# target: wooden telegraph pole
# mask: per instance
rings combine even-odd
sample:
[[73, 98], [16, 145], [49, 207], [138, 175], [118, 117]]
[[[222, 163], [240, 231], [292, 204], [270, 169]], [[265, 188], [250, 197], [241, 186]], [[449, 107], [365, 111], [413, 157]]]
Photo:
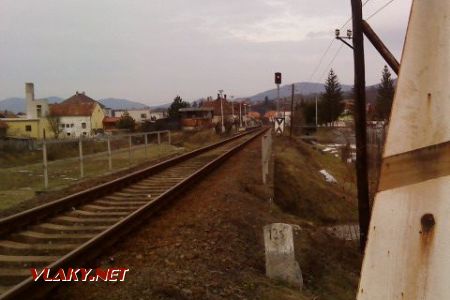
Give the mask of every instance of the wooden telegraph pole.
[[291, 99], [291, 106], [290, 123], [290, 137], [292, 138], [293, 129], [294, 123], [294, 98], [295, 88], [295, 84], [292, 84]]
[[367, 235], [369, 226], [370, 212], [368, 185], [367, 154], [366, 143], [366, 110], [365, 87], [365, 73], [364, 50], [364, 44], [362, 24], [362, 5], [361, 0], [351, 0], [353, 28], [354, 68], [354, 84], [355, 106], [354, 112], [356, 144], [356, 162], [357, 184], [358, 205], [360, 232], [360, 245], [361, 251], [364, 251], [367, 239]]

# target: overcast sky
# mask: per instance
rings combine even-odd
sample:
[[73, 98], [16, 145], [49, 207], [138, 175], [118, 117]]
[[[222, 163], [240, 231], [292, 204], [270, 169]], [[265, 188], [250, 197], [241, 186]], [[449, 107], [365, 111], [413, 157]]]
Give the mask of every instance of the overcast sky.
[[[95, 99], [108, 97], [125, 98], [149, 104], [167, 103], [178, 94], [187, 100], [194, 100], [204, 96], [215, 95], [218, 89], [224, 89], [228, 95], [249, 96], [273, 87], [273, 72], [282, 71], [284, 84], [303, 81], [323, 82], [331, 59], [342, 44], [338, 41], [334, 42], [318, 71], [312, 76], [320, 58], [334, 36], [334, 29], [343, 25], [350, 16], [350, 0], [103, 0], [0, 0], [0, 99], [13, 96], [24, 96], [24, 82], [35, 82], [36, 97], [56, 96], [67, 97], [78, 91], [84, 91]], [[411, 5], [411, 0], [396, 0], [368, 21], [399, 60]], [[353, 80], [353, 66], [351, 49], [343, 47], [332, 64], [342, 83], [352, 84]], [[370, 44], [366, 43], [367, 84], [378, 83], [384, 62]], [[371, 0], [364, 6], [364, 16], [368, 17], [389, 0]]]

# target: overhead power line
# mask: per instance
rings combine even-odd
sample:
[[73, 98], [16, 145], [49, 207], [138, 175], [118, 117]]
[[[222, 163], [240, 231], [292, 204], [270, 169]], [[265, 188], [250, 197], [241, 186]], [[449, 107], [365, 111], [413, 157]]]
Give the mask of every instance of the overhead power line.
[[[324, 59], [330, 50], [335, 40], [335, 38], [333, 37], [322, 55], [319, 60], [310, 77], [310, 81], [311, 81], [318, 71]], [[341, 31], [352, 19], [352, 17], [350, 17], [340, 28]], [[366, 0], [362, 5], [363, 7], [371, 0]], [[333, 60], [334, 62], [334, 59]], [[327, 68], [328, 70], [328, 67]]]
[[[340, 28], [341, 31], [352, 19], [352, 17], [350, 17]], [[362, 4], [362, 8], [363, 7], [371, 0], [367, 0]]]
[[329, 70], [331, 66], [337, 57], [344, 45], [343, 42], [337, 50], [335, 54], [332, 58], [330, 62], [324, 70], [323, 74], [322, 72], [321, 80], [323, 80], [326, 74]]
[[393, 2], [396, 0], [391, 0], [389, 1], [373, 13], [368, 17], [365, 19], [368, 20], [377, 14]]
[[333, 38], [324, 52], [321, 57], [313, 72], [310, 77], [310, 79], [311, 81], [318, 70], [321, 65], [323, 61], [323, 60], [333, 44], [335, 40], [334, 38]]

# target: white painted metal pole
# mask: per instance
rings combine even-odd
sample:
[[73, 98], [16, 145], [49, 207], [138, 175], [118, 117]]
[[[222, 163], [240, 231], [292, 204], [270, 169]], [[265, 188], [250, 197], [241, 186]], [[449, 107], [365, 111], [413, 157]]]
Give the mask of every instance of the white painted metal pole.
[[281, 85], [277, 84], [277, 117], [281, 116], [280, 115], [280, 86]]
[[112, 158], [111, 147], [110, 138], [108, 135], [107, 139], [108, 155], [108, 167], [111, 172], [112, 169]]
[[80, 178], [82, 178], [84, 177], [84, 173], [83, 156], [83, 151], [82, 138], [80, 135], [79, 140], [79, 153], [80, 169]]

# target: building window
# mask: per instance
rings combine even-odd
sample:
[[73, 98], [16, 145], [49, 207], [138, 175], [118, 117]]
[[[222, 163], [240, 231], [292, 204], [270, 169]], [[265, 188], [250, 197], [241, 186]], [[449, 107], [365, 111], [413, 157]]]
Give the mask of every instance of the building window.
[[86, 136], [88, 134], [85, 132], [83, 132], [83, 135]]
[[70, 124], [66, 124], [66, 128], [69, 128]]
[[42, 106], [40, 105], [35, 106], [37, 107], [37, 117], [40, 118], [41, 118], [42, 114]]
[[70, 127], [74, 127], [74, 124], [70, 124]]
[[59, 125], [62, 127], [60, 128], [64, 128], [65, 126], [65, 124], [63, 123]]
[[86, 129], [86, 123], [84, 122], [82, 123], [81, 124], [82, 128], [85, 129]]
[[67, 132], [67, 136], [70, 136], [72, 134], [69, 132]]
[[147, 117], [147, 114], [143, 113], [142, 115], [141, 113], [141, 118], [144, 119], [148, 118]]
[[32, 130], [32, 126], [31, 125], [27, 125], [26, 124], [25, 129], [27, 132], [31, 132]]

